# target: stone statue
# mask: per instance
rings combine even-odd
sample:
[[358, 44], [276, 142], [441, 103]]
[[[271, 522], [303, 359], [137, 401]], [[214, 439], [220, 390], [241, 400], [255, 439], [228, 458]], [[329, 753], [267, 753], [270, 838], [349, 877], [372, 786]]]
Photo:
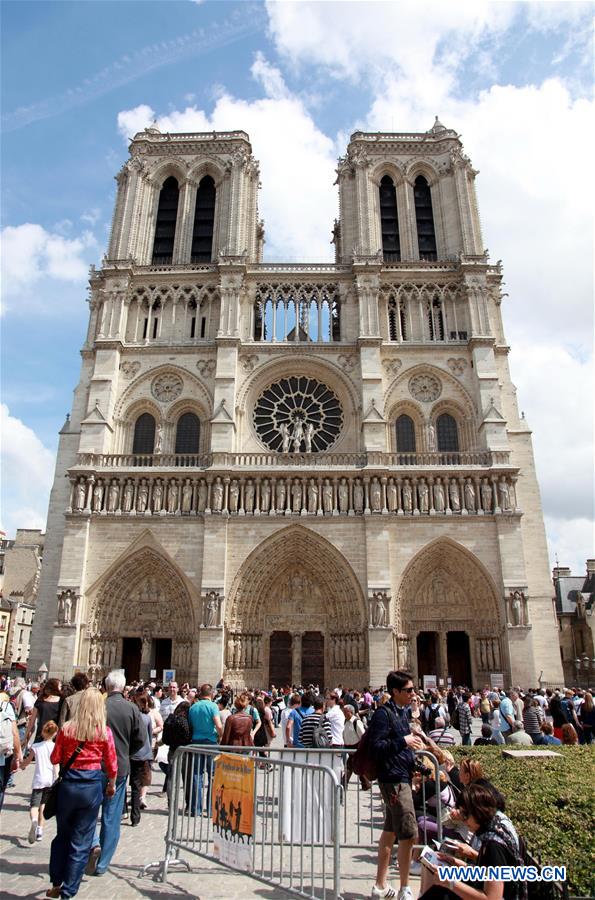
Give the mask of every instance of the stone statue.
[[338, 504], [340, 513], [344, 514], [348, 512], [349, 506], [349, 490], [346, 478], [342, 477], [338, 487]]
[[114, 512], [118, 509], [119, 493], [119, 486], [117, 480], [113, 479], [109, 486], [107, 502], [107, 506], [108, 512]]
[[187, 513], [191, 512], [192, 504], [192, 500], [193, 488], [190, 479], [186, 479], [183, 486], [182, 491], [182, 512]]
[[438, 477], [433, 487], [433, 494], [435, 511], [441, 513], [445, 511], [445, 499], [444, 488], [439, 477]]
[[306, 452], [308, 453], [312, 452], [312, 442], [314, 434], [314, 426], [312, 423], [308, 423], [305, 428], [304, 436]]
[[137, 505], [136, 503], [137, 512], [142, 513], [146, 512], [148, 501], [148, 485], [145, 479], [142, 479], [140, 484], [138, 488], [137, 499]]
[[391, 477], [388, 482], [386, 487], [387, 501], [387, 506], [388, 510], [392, 513], [396, 512], [397, 508], [397, 488], [395, 482]]
[[237, 480], [233, 479], [230, 484], [229, 491], [229, 511], [232, 513], [238, 513], [239, 491], [239, 485]]
[[308, 512], [311, 514], [316, 514], [318, 507], [319, 490], [318, 485], [314, 478], [311, 478], [308, 483], [308, 487], [307, 491], [308, 495]]
[[491, 486], [487, 478], [483, 478], [481, 486], [481, 497], [483, 510], [486, 512], [492, 512], [492, 498], [493, 500], [492, 490]]
[[405, 513], [411, 514], [413, 507], [413, 500], [412, 487], [409, 481], [409, 479], [405, 479], [402, 490], [403, 508]]
[[100, 478], [95, 485], [93, 491], [93, 510], [97, 512], [101, 511], [103, 505], [104, 491], [103, 481]]
[[429, 509], [429, 488], [424, 479], [422, 478], [418, 486], [419, 505], [419, 509], [421, 513], [428, 513]]
[[301, 512], [302, 504], [302, 487], [300, 483], [296, 478], [293, 483], [291, 488], [292, 504], [292, 510], [295, 514]]
[[224, 487], [219, 476], [217, 476], [212, 486], [212, 508], [214, 512], [222, 512]]
[[204, 512], [206, 508], [208, 492], [207, 485], [206, 481], [202, 478], [199, 483], [198, 494], [198, 512]]
[[378, 592], [373, 593], [373, 598], [372, 623], [374, 627], [385, 627], [387, 624], [387, 611], [386, 606], [387, 596], [385, 592], [378, 591]]
[[234, 640], [230, 637], [227, 642], [227, 664], [230, 669], [234, 667]]
[[163, 432], [163, 426], [159, 423], [156, 428], [155, 439], [154, 454], [162, 454]]
[[210, 591], [207, 595], [205, 606], [205, 627], [210, 628], [216, 627], [219, 607], [219, 594], [215, 591]]
[[455, 479], [451, 479], [449, 487], [449, 492], [450, 506], [453, 512], [459, 512], [461, 508], [460, 503], [460, 498], [459, 487]]
[[333, 488], [328, 478], [324, 480], [322, 491], [323, 510], [325, 514], [332, 514], [333, 510]]
[[279, 427], [279, 431], [282, 439], [282, 451], [285, 453], [289, 452], [291, 437], [288, 423], [282, 422]]
[[66, 590], [61, 593], [58, 598], [57, 615], [59, 625], [72, 625], [73, 605], [73, 594], [71, 590]]
[[278, 512], [282, 512], [285, 510], [286, 498], [286, 487], [285, 480], [281, 478], [277, 481], [276, 488], [276, 508]]
[[523, 624], [523, 603], [524, 597], [522, 593], [518, 591], [515, 591], [510, 593], [511, 621], [513, 626], [519, 626]]
[[244, 496], [244, 506], [245, 512], [249, 514], [253, 513], [254, 505], [255, 488], [252, 479], [248, 479], [245, 485]]
[[509, 487], [503, 477], [499, 482], [498, 487], [499, 503], [500, 507], [503, 511], [507, 511], [511, 509]]
[[271, 487], [270, 483], [268, 479], [264, 479], [261, 485], [260, 500], [260, 508], [262, 512], [268, 513], [270, 509], [271, 499]]
[[75, 493], [75, 508], [77, 511], [81, 511], [85, 508], [86, 488], [85, 481], [82, 476], [78, 481], [76, 486]]
[[382, 498], [381, 485], [376, 476], [374, 476], [371, 483], [370, 490], [370, 496], [371, 508], [373, 512], [380, 512], [382, 508]]
[[474, 512], [476, 508], [475, 488], [470, 478], [466, 478], [464, 488], [464, 504], [466, 509], [470, 512]]
[[65, 593], [63, 592], [57, 597], [57, 622], [60, 626], [64, 624], [65, 612]]
[[295, 423], [294, 427], [293, 440], [293, 448], [294, 452], [299, 452], [304, 435], [303, 424], [299, 418]]
[[436, 452], [436, 434], [435, 427], [430, 423], [427, 430], [428, 444], [428, 452]]
[[153, 512], [158, 513], [161, 511], [163, 502], [163, 487], [160, 479], [157, 479], [154, 484], [153, 488], [152, 497], [152, 506]]
[[179, 498], [179, 487], [176, 479], [172, 479], [169, 484], [168, 491], [168, 513], [173, 514], [177, 513]]
[[124, 512], [130, 512], [132, 509], [134, 490], [133, 481], [129, 478], [126, 482], [124, 489], [122, 507]]
[[362, 484], [359, 478], [357, 478], [354, 483], [353, 490], [353, 501], [354, 509], [356, 513], [362, 513], [364, 506], [364, 493]]

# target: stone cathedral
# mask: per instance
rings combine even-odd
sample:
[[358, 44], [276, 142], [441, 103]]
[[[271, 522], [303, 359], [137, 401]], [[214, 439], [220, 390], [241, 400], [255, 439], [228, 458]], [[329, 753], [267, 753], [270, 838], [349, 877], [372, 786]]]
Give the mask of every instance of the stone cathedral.
[[109, 668], [124, 668], [129, 680], [174, 668], [178, 681], [228, 680], [236, 685], [380, 685], [391, 667], [409, 666], [417, 680], [433, 675], [439, 684], [482, 685], [501, 675], [506, 686], [562, 683], [541, 504], [528, 425], [518, 412], [501, 315], [501, 265], [491, 263], [482, 241], [473, 167], [456, 133], [437, 121], [427, 133], [355, 133], [337, 167], [339, 217], [330, 226], [335, 262], [271, 264], [263, 260], [264, 228], [258, 212], [259, 168], [246, 133], [164, 134], [152, 126], [131, 140], [130, 157], [117, 176], [117, 196], [107, 256], [90, 274], [88, 330], [71, 414], [61, 430], [30, 660], [32, 672], [46, 662], [52, 675], [68, 677], [78, 668], [100, 678]]

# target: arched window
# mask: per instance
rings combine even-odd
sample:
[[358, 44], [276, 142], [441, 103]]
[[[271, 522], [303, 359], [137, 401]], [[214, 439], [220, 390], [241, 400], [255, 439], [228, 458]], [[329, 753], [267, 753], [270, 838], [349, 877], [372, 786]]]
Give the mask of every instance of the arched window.
[[198, 187], [197, 193], [193, 229], [191, 255], [191, 263], [211, 263], [212, 256], [216, 190], [213, 178], [207, 175], [203, 177]]
[[199, 452], [200, 422], [198, 416], [193, 413], [184, 413], [178, 420], [177, 424], [175, 450], [175, 454], [195, 454]]
[[403, 414], [397, 418], [396, 425], [396, 439], [398, 452], [415, 452], [416, 448], [415, 433], [414, 423], [410, 416]]
[[379, 189], [383, 255], [386, 262], [400, 262], [400, 244], [395, 186], [391, 178], [386, 174], [381, 180]]
[[132, 454], [152, 454], [154, 449], [155, 435], [156, 426], [154, 417], [148, 413], [142, 413], [135, 422], [133, 447]]
[[430, 188], [425, 177], [420, 175], [415, 179], [414, 190], [414, 200], [418, 240], [419, 256], [421, 260], [437, 260], [437, 252], [431, 196]]
[[152, 259], [153, 264], [167, 265], [172, 263], [179, 195], [178, 181], [171, 175], [164, 183], [160, 193], [158, 208]]
[[459, 447], [458, 429], [456, 421], [449, 413], [444, 413], [437, 417], [437, 446], [439, 452], [459, 452]]

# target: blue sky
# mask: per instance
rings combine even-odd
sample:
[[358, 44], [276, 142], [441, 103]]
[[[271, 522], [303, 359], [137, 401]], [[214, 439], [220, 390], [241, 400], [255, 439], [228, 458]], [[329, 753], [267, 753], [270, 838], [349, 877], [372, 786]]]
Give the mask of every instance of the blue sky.
[[40, 527], [44, 524], [58, 431], [71, 404], [87, 322], [86, 280], [89, 263], [99, 264], [109, 232], [116, 173], [126, 158], [127, 137], [156, 117], [162, 130], [247, 129], [262, 170], [261, 210], [265, 218], [269, 259], [324, 259], [330, 257], [330, 230], [337, 208], [334, 168], [353, 130], [418, 131], [429, 129], [435, 114], [460, 133], [475, 166], [485, 242], [493, 260], [502, 258], [509, 295], [504, 310], [513, 377], [533, 433], [551, 554], [582, 572], [585, 556], [593, 556], [592, 360], [592, 221], [587, 190], [576, 182], [592, 164], [592, 5], [548, 2], [346, 2], [9, 2], [2, 3], [2, 179], [3, 279], [2, 350], [3, 480], [2, 527], [11, 534], [17, 526]]

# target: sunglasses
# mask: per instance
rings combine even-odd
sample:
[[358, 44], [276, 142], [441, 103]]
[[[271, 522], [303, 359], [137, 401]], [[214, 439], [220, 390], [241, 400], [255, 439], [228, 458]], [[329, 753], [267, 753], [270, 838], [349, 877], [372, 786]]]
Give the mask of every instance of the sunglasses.
[[414, 687], [410, 687], [408, 688], [401, 689], [404, 690], [402, 691], [410, 694], [412, 693], [416, 690], [415, 689]]

